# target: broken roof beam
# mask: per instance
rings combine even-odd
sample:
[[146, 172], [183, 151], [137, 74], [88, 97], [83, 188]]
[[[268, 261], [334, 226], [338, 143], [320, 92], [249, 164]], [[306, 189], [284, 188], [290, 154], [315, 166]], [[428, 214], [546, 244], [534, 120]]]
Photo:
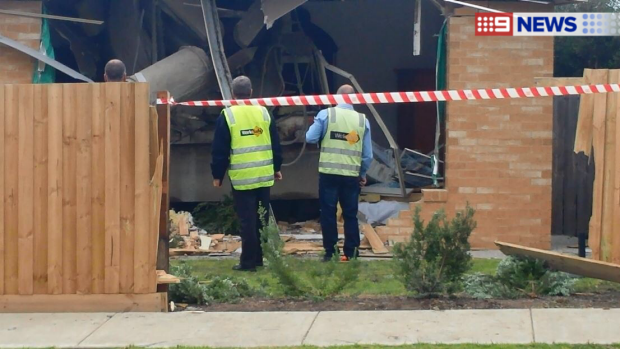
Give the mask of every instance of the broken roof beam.
[[266, 24], [266, 28], [270, 29], [275, 21], [283, 16], [287, 14], [306, 2], [308, 0], [262, 0], [262, 6], [261, 8], [264, 15], [264, 24]]
[[227, 62], [219, 23], [220, 23], [215, 0], [201, 0], [201, 2], [207, 37], [212, 61], [222, 96], [225, 99], [232, 99], [232, 79], [229, 67]]
[[18, 50], [60, 71], [77, 80], [80, 80], [86, 82], [93, 82], [92, 80], [76, 71], [53, 59], [29, 47], [11, 39], [0, 35], [0, 44], [3, 44]]
[[61, 16], [52, 15], [36, 13], [18, 11], [10, 10], [0, 9], [0, 14], [12, 15], [16, 16], [36, 18], [42, 18], [56, 20], [75, 22], [87, 24], [100, 25], [104, 23], [103, 21], [77, 18]]

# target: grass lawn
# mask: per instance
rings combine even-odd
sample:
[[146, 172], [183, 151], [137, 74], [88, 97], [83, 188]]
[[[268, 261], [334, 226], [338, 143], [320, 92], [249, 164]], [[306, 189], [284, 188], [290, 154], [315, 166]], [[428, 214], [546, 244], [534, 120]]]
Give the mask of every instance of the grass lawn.
[[[402, 296], [407, 294], [401, 282], [395, 277], [394, 264], [391, 260], [366, 260], [361, 263], [361, 273], [358, 281], [345, 290], [344, 295], [349, 296]], [[237, 264], [237, 260], [228, 259], [226, 260], [189, 260], [184, 262], [192, 265], [195, 276], [201, 279], [206, 280], [213, 276], [232, 276], [245, 278], [253, 288], [260, 290], [268, 297], [283, 297], [282, 290], [266, 268], [261, 268], [255, 273], [241, 273], [233, 271], [232, 267]], [[576, 291], [582, 293], [592, 293], [613, 290], [620, 291], [620, 284], [585, 278], [577, 280]], [[500, 260], [494, 259], [474, 259], [470, 273], [479, 272], [489, 274], [494, 274]], [[296, 258], [292, 266], [295, 270], [302, 271], [315, 263], [321, 263], [318, 259]], [[172, 260], [172, 265], [182, 263], [177, 260]]]

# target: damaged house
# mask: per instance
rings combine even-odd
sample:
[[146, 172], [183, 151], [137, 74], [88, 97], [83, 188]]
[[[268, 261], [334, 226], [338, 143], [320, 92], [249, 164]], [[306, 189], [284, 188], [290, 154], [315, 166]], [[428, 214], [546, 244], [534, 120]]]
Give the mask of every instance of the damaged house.
[[[256, 97], [333, 93], [340, 84], [351, 83], [360, 91], [370, 92], [511, 87], [532, 86], [536, 78], [553, 76], [553, 37], [475, 37], [474, 32], [474, 8], [442, 0], [220, 0], [57, 0], [35, 1], [0, 0], [0, 84], [102, 81], [104, 63], [114, 57], [126, 62], [129, 80], [150, 83], [153, 103], [157, 91], [168, 90], [177, 102], [230, 98], [230, 78], [243, 73], [252, 79]], [[468, 202], [475, 208], [478, 227], [470, 238], [473, 248], [493, 248], [496, 240], [549, 249], [551, 236], [552, 123], [553, 100], [548, 98], [438, 103], [387, 104], [355, 107], [370, 116], [376, 158], [369, 173], [370, 185], [363, 191], [389, 199], [410, 202], [411, 209], [421, 204], [424, 220], [441, 207], [451, 216]], [[170, 197], [173, 202], [219, 201], [225, 193], [210, 187], [210, 146], [219, 109], [175, 106], [171, 115]], [[285, 180], [273, 189], [273, 198], [288, 200], [316, 199], [318, 192], [318, 148], [305, 143], [304, 133], [320, 107], [275, 107], [273, 111], [285, 151]], [[552, 12], [559, 0], [531, 1], [508, 1], [490, 0], [469, 3], [509, 12]], [[411, 210], [405, 210], [376, 230], [383, 239], [401, 240], [411, 232]], [[38, 62], [37, 54], [42, 54], [63, 69]]]

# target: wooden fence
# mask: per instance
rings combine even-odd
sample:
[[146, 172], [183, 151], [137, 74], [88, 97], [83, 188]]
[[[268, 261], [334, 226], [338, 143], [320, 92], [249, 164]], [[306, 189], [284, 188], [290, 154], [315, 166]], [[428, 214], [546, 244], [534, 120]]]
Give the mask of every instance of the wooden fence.
[[574, 236], [583, 235], [587, 237], [592, 209], [592, 195], [593, 189], [595, 161], [581, 153], [575, 155], [574, 148], [580, 100], [580, 96], [560, 96], [554, 97], [553, 133], [552, 207], [552, 234]]
[[[620, 264], [620, 123], [616, 121], [620, 111], [620, 93], [610, 93], [608, 94], [585, 95], [581, 97], [574, 151], [578, 153], [582, 152], [587, 156], [593, 155], [596, 162], [592, 207], [592, 215], [590, 220], [588, 244], [591, 249], [594, 259]], [[592, 70], [586, 69], [584, 73], [584, 84], [616, 83], [620, 82], [620, 70]]]
[[162, 185], [163, 156], [157, 132], [157, 113], [149, 107], [149, 86], [144, 84], [109, 83], [94, 84], [0, 85], [0, 311], [161, 310], [166, 300], [165, 294], [157, 294], [156, 266]]

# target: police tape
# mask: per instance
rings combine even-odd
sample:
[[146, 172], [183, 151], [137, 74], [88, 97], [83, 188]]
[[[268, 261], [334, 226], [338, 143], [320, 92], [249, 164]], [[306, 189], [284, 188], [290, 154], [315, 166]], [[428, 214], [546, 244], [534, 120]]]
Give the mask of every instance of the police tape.
[[429, 91], [343, 94], [288, 96], [231, 100], [217, 100], [176, 102], [172, 99], [168, 100], [158, 99], [156, 104], [165, 104], [198, 107], [222, 107], [240, 105], [285, 106], [315, 105], [358, 104], [382, 104], [450, 101], [477, 100], [506, 99], [529, 98], [589, 94], [620, 92], [620, 84], [597, 84], [593, 85], [559, 86], [547, 87], [512, 88]]

